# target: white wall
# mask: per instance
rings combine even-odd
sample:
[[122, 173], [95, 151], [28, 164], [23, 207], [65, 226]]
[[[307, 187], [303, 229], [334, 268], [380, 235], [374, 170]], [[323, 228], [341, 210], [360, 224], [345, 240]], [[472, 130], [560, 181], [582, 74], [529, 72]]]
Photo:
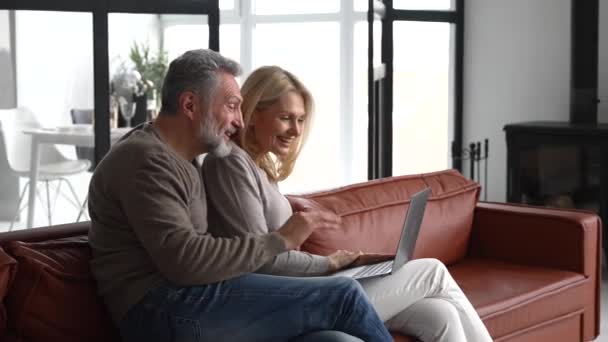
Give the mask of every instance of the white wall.
[[14, 69], [11, 53], [10, 40], [9, 11], [4, 10], [0, 10], [0, 108], [11, 108], [15, 106], [15, 95], [13, 71]]
[[5, 10], [0, 10], [0, 49], [2, 48], [9, 49], [10, 47], [10, 43], [9, 20], [9, 11]]
[[483, 141], [484, 137], [490, 139], [490, 156], [488, 166], [488, 201], [506, 201], [506, 140], [503, 126], [508, 123], [538, 120], [550, 120], [567, 121], [569, 117], [570, 73], [570, 44], [571, 0], [467, 0], [465, 14], [464, 121], [463, 137], [465, 145], [472, 141]]
[[598, 93], [600, 101], [601, 101], [598, 107], [598, 118], [600, 122], [608, 123], [608, 0], [600, 0], [600, 9], [599, 42], [598, 83]]

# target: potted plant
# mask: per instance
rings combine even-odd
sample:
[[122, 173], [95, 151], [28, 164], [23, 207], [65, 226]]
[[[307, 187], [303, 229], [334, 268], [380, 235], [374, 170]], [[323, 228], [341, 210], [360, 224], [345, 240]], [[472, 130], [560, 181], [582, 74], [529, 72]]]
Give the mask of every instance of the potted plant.
[[[148, 109], [153, 109], [156, 113], [159, 108], [159, 96], [161, 89], [163, 80], [168, 67], [168, 57], [166, 52], [161, 49], [155, 54], [151, 53], [148, 42], [139, 44], [135, 41], [130, 49], [129, 57], [130, 59], [141, 76], [142, 80], [147, 86], [146, 94], [148, 102]], [[153, 103], [153, 107], [149, 105]]]

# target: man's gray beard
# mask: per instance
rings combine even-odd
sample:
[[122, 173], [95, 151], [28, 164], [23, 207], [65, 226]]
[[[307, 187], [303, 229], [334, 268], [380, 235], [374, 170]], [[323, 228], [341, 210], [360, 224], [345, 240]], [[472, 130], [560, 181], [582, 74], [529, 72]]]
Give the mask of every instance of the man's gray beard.
[[209, 143], [208, 148], [209, 152], [213, 154], [214, 156], [222, 158], [227, 156], [231, 153], [232, 148], [231, 144], [227, 143], [222, 137], [218, 144], [217, 142], [213, 144]]
[[219, 135], [215, 132], [219, 131], [219, 126], [211, 113], [209, 113], [206, 118], [201, 124], [201, 135], [203, 142], [209, 153], [213, 154], [214, 156], [222, 158], [227, 156], [231, 153], [232, 145], [226, 142], [223, 135]]

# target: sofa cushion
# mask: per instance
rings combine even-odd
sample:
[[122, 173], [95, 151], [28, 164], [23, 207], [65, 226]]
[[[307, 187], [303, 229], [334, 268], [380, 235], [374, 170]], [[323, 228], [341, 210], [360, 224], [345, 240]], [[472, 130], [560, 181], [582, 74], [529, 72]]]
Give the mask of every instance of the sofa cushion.
[[449, 267], [449, 271], [478, 312], [492, 336], [496, 339], [548, 322], [555, 321], [577, 312], [582, 312], [585, 303], [579, 299], [584, 297], [585, 292], [594, 290], [593, 283], [582, 274], [555, 269], [520, 265], [516, 264], [485, 259], [467, 259]]
[[40, 341], [109, 341], [115, 339], [115, 330], [96, 291], [95, 282], [89, 270], [89, 263], [91, 252], [85, 237], [73, 238], [34, 243], [12, 242], [7, 245], [7, 250], [19, 262], [12, 289], [7, 298], [7, 307], [10, 319], [9, 323], [17, 336], [31, 342]]
[[16, 269], [16, 260], [10, 256], [0, 247], [0, 341], [6, 333], [7, 319], [7, 315], [5, 306], [4, 301], [13, 280]]
[[428, 201], [420, 233], [414, 254], [416, 258], [431, 257], [436, 258], [447, 264], [453, 263], [463, 258], [467, 252], [471, 231], [474, 209], [477, 203], [480, 188], [478, 184], [464, 177], [455, 170], [447, 170], [438, 172], [416, 175], [387, 178], [348, 186], [332, 190], [302, 196], [312, 201], [309, 206], [321, 206], [342, 216], [342, 229], [317, 229], [304, 244], [302, 249], [312, 253], [326, 255], [338, 249], [355, 250], [387, 254], [395, 253], [404, 221], [406, 209], [409, 205], [411, 196], [422, 189], [430, 187], [432, 191]]

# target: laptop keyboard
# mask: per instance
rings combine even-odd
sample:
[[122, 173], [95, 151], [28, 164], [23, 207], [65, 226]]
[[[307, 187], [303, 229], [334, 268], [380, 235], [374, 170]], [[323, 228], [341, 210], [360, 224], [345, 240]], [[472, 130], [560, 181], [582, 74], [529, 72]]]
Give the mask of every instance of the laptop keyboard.
[[366, 266], [359, 271], [353, 275], [353, 278], [359, 278], [366, 277], [379, 274], [385, 274], [390, 272], [393, 264], [393, 260], [391, 260], [380, 263]]

